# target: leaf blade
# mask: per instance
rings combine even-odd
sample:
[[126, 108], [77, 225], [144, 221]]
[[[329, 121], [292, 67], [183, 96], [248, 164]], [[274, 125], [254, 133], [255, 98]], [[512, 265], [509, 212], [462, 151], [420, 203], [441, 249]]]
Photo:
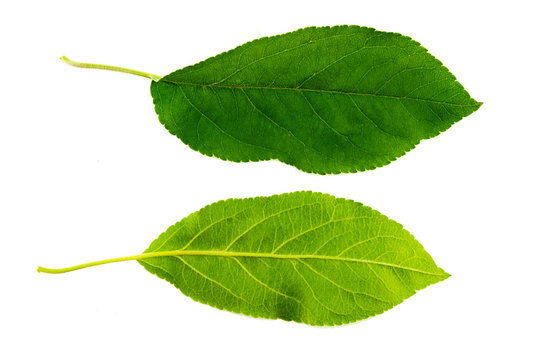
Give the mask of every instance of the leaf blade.
[[256, 40], [192, 66], [174, 72], [151, 84], [151, 91], [159, 118], [168, 130], [192, 148], [206, 155], [239, 162], [277, 159], [305, 171], [322, 174], [363, 171], [385, 165], [415, 147], [421, 140], [435, 136], [477, 109], [481, 104], [472, 99], [446, 68], [415, 41], [399, 34], [380, 32], [364, 27], [342, 26], [326, 28], [308, 28], [285, 34]]
[[150, 256], [139, 261], [148, 271], [168, 281], [195, 300], [222, 309], [257, 317], [291, 320], [312, 325], [335, 325], [353, 322], [384, 312], [428, 285], [446, 279], [449, 275], [435, 265], [432, 259], [417, 241], [400, 225], [369, 208], [353, 201], [335, 198], [324, 193], [298, 192], [273, 196], [247, 199], [232, 199], [212, 204], [192, 214], [170, 228], [153, 242], [145, 253]]

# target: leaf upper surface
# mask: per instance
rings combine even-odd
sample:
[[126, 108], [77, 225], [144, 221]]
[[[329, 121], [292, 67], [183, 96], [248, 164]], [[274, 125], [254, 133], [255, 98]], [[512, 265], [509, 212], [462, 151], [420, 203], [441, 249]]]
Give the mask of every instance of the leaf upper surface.
[[398, 223], [359, 203], [319, 193], [297, 192], [266, 197], [220, 201], [191, 214], [159, 236], [144, 253], [151, 256], [138, 261], [150, 272], [168, 281], [195, 300], [219, 308], [256, 317], [291, 320], [312, 325], [337, 325], [357, 321], [386, 311], [427, 286], [450, 276], [435, 265], [431, 257], [415, 239]]
[[385, 165], [406, 153], [422, 140], [435, 136], [480, 107], [448, 70], [420, 44], [405, 36], [357, 26], [306, 28], [282, 35], [258, 39], [192, 66], [176, 71], [151, 84], [151, 91], [159, 118], [168, 130], [192, 148], [206, 155], [239, 162], [277, 159], [307, 172], [323, 174], [364, 171]]

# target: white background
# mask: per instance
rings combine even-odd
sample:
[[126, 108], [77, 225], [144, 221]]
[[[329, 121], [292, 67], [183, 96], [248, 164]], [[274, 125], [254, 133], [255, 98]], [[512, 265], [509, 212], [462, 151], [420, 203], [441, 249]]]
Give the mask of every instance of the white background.
[[[0, 93], [0, 359], [97, 359], [318, 358], [416, 359], [505, 358], [539, 359], [540, 318], [539, 275], [539, 136], [538, 1], [395, 1], [190, 1], [50, 1], [4, 1], [0, 7], [1, 66]], [[416, 149], [386, 167], [363, 173], [329, 176], [309, 175], [276, 161], [238, 164], [207, 157], [189, 149], [158, 122], [149, 92], [150, 80], [124, 74], [72, 68], [57, 60], [64, 54], [75, 60], [123, 66], [163, 75], [262, 36], [279, 34], [310, 25], [359, 24], [412, 36], [445, 64], [483, 107], [438, 137], [421, 143]], [[426, 289], [380, 316], [342, 327], [320, 328], [282, 321], [261, 320], [221, 311], [190, 300], [169, 284], [148, 273], [135, 262], [103, 266], [62, 275], [37, 274], [35, 266], [62, 267], [93, 260], [140, 253], [170, 225], [207, 204], [221, 199], [282, 193], [299, 190], [321, 191], [365, 203], [403, 224], [452, 277]]]

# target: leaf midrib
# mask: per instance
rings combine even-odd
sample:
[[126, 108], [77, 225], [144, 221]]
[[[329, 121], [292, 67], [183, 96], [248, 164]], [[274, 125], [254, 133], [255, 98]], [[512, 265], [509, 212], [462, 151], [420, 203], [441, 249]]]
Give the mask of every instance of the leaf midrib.
[[285, 260], [295, 260], [310, 259], [332, 261], [338, 261], [370, 264], [394, 268], [430, 275], [437, 276], [441, 276], [445, 274], [431, 272], [409, 267], [390, 263], [373, 260], [334, 256], [310, 254], [281, 254], [263, 253], [241, 252], [236, 252], [217, 250], [169, 250], [171, 251], [150, 252], [134, 256], [133, 259], [139, 260], [158, 257], [172, 257], [193, 256], [206, 256], [215, 257], [238, 258], [244, 257], [251, 258], [267, 258]]
[[362, 93], [350, 91], [315, 89], [291, 87], [256, 86], [238, 85], [201, 84], [200, 83], [182, 82], [171, 80], [163, 77], [159, 82], [164, 82], [179, 86], [193, 86], [214, 88], [237, 89], [249, 89], [272, 90], [305, 92], [309, 92], [333, 94], [347, 95], [362, 96], [380, 98], [384, 98], [400, 100], [404, 100], [419, 101], [436, 104], [460, 107], [477, 107], [480, 103], [476, 102], [473, 104], [458, 104], [449, 102], [405, 96], [399, 96], [368, 93]]

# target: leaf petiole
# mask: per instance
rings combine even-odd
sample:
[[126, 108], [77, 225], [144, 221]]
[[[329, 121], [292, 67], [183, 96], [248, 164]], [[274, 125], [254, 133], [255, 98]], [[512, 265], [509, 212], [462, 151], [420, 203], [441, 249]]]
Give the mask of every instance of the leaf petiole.
[[81, 68], [98, 69], [126, 73], [148, 78], [154, 81], [158, 81], [163, 77], [161, 76], [141, 71], [129, 69], [121, 67], [106, 65], [86, 63], [79, 62], [71, 60], [65, 56], [63, 56], [59, 59], [65, 63], [72, 66]]
[[170, 256], [169, 252], [163, 252], [163, 254], [147, 253], [136, 255], [121, 257], [114, 258], [96, 261], [81, 264], [69, 267], [63, 268], [54, 269], [38, 266], [37, 271], [41, 273], [58, 274], [65, 273], [86, 268], [105, 264], [142, 259], [150, 257], [163, 256]]

